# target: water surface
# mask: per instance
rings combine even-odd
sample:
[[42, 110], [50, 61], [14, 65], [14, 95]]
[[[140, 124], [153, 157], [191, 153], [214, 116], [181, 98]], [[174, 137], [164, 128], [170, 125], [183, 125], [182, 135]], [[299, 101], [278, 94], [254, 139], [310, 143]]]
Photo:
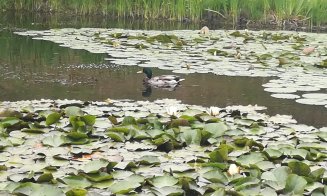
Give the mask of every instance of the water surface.
[[[61, 47], [52, 42], [42, 41], [16, 35], [7, 30], [1, 30], [0, 35], [0, 100], [7, 100], [11, 101], [47, 98], [52, 99], [62, 99], [103, 100], [109, 98], [115, 99], [154, 100], [160, 98], [173, 98], [182, 100], [184, 103], [208, 106], [214, 105], [224, 107], [230, 105], [242, 105], [255, 104], [262, 105], [268, 108], [265, 112], [271, 115], [280, 114], [293, 115], [298, 122], [318, 127], [327, 126], [327, 108], [320, 106], [312, 106], [299, 104], [292, 100], [277, 99], [270, 96], [270, 93], [263, 91], [262, 84], [268, 82], [269, 78], [229, 77], [210, 74], [197, 74], [181, 75], [186, 79], [174, 92], [160, 89], [146, 89], [142, 84], [143, 75], [135, 73], [141, 68], [133, 66], [119, 66], [111, 64], [104, 60], [107, 56], [106, 54], [92, 54], [83, 50], [74, 50]], [[39, 19], [26, 17], [19, 20], [15, 19], [11, 26], [21, 28], [47, 29], [53, 27], [104, 27], [170, 29], [197, 29], [199, 25], [181, 24], [175, 26], [171, 23], [168, 27], [160, 26], [145, 26], [138, 23], [126, 24], [104, 22], [96, 23], [92, 20], [85, 24], [81, 21], [76, 21], [72, 24], [64, 21], [53, 24], [38, 22]], [[171, 74], [171, 72], [157, 69], [153, 69], [154, 75]]]

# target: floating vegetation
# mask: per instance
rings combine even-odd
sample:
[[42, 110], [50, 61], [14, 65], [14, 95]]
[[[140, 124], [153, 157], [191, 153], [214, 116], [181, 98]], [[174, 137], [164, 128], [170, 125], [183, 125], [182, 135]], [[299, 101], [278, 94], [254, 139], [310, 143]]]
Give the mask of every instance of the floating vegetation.
[[84, 102], [76, 100], [37, 100], [0, 103], [0, 117], [1, 145], [0, 166], [1, 170], [0, 187], [0, 194], [33, 195], [94, 195], [127, 194], [178, 195], [203, 195], [222, 194], [245, 195], [275, 195], [279, 194], [316, 195], [326, 195], [327, 128], [318, 129], [311, 126], [299, 125], [292, 117], [283, 115], [270, 116], [256, 112], [265, 108], [258, 106], [231, 106], [224, 108], [213, 107], [207, 108], [200, 106], [182, 104], [180, 101], [167, 99], [153, 101], [111, 100], [104, 102]]
[[[272, 80], [264, 85], [266, 91], [279, 94], [284, 93], [301, 94], [316, 91], [327, 90], [326, 69], [318, 67], [326, 56], [326, 34], [295, 32], [239, 31], [229, 31], [211, 30], [207, 36], [190, 30], [172, 31], [150, 31], [134, 30], [87, 28], [81, 29], [60, 29], [41, 31], [15, 32], [20, 35], [29, 36], [42, 40], [48, 40], [75, 49], [84, 49], [92, 53], [106, 53], [111, 57], [106, 59], [116, 65], [137, 65], [143, 67], [157, 67], [161, 69], [170, 70], [175, 73], [213, 73], [217, 75], [261, 77], [278, 77], [278, 82]], [[309, 53], [304, 55], [303, 50], [309, 48], [315, 48]], [[281, 94], [274, 97], [283, 97]]]

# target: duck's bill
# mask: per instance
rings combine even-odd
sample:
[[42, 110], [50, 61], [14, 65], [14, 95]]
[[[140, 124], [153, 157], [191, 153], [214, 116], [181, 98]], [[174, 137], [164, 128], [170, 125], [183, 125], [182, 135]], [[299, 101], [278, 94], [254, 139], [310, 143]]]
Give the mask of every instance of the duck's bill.
[[142, 69], [141, 71], [136, 72], [138, 73], [142, 73]]

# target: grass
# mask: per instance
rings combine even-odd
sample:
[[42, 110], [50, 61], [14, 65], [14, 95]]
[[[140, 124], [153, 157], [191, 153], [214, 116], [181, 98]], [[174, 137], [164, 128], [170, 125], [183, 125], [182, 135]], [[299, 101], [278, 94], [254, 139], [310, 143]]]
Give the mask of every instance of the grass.
[[319, 26], [327, 24], [327, 0], [69, 0], [71, 1], [63, 0], [0, 0], [0, 10], [5, 11], [13, 10], [18, 11], [45, 12], [62, 12], [83, 15], [101, 15], [121, 17], [126, 17], [150, 19], [162, 19], [177, 20], [181, 21], [187, 19], [199, 21], [206, 18], [209, 12], [217, 13], [215, 19], [231, 22], [236, 25], [239, 21], [240, 17], [246, 18], [248, 20], [263, 23], [271, 22], [272, 20], [279, 25], [289, 21], [299, 21], [311, 26]]

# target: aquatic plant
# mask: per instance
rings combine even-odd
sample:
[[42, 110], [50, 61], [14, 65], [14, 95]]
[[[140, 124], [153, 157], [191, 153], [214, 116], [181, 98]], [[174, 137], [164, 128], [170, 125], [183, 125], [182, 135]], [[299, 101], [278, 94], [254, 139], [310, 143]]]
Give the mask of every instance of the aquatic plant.
[[[135, 194], [176, 195], [210, 195], [214, 194], [251, 195], [275, 195], [279, 194], [316, 195], [323, 195], [327, 193], [325, 163], [327, 158], [326, 151], [327, 128], [317, 129], [309, 126], [296, 124], [291, 117], [278, 115], [271, 117], [256, 111], [265, 108], [256, 106], [232, 106], [220, 109], [219, 114], [214, 116], [207, 113], [208, 108], [183, 104], [179, 101], [167, 99], [153, 101], [109, 100], [105, 102], [84, 102], [76, 100], [44, 100], [38, 100], [0, 103], [0, 142], [1, 158], [0, 168], [3, 178], [0, 178], [0, 194], [5, 195], [9, 194], [22, 195], [80, 195]], [[179, 106], [179, 116], [170, 116], [164, 109], [171, 105]]]
[[[324, 34], [298, 32], [250, 31], [233, 31], [211, 30], [206, 35], [198, 33], [202, 30], [196, 32], [192, 30], [174, 31], [149, 31], [133, 30], [88, 28], [86, 29], [62, 29], [38, 31], [15, 32], [24, 36], [31, 36], [36, 39], [58, 42], [63, 46], [75, 49], [83, 49], [93, 53], [108, 53], [110, 57], [105, 59], [116, 65], [151, 67], [155, 66], [161, 69], [171, 70], [175, 73], [185, 74], [190, 73], [213, 73], [217, 75], [261, 77], [269, 77], [274, 76], [279, 77], [263, 85], [265, 91], [271, 92], [274, 98], [294, 99], [301, 104], [321, 105], [327, 107], [327, 95], [323, 98], [301, 98], [301, 94], [323, 90], [327, 88], [326, 73], [326, 48], [324, 44], [326, 39]], [[122, 46], [129, 50], [121, 50]]]
[[209, 0], [205, 1], [197, 0], [178, 0], [174, 1], [168, 0], [113, 0], [109, 1], [99, 0], [74, 0], [70, 1], [56, 0], [49, 1], [25, 0], [16, 0], [14, 1], [0, 1], [0, 9], [5, 10], [27, 11], [36, 12], [61, 12], [85, 15], [93, 15], [100, 14], [110, 16], [127, 17], [151, 19], [165, 18], [167, 19], [184, 21], [193, 20], [203, 20], [210, 13], [215, 16], [209, 20], [230, 21], [234, 23], [234, 25], [239, 23], [241, 19], [245, 19], [245, 22], [254, 21], [265, 23], [276, 23], [281, 26], [290, 23], [291, 25], [306, 24], [312, 26], [319, 26], [327, 23], [327, 0], [229, 0]]

